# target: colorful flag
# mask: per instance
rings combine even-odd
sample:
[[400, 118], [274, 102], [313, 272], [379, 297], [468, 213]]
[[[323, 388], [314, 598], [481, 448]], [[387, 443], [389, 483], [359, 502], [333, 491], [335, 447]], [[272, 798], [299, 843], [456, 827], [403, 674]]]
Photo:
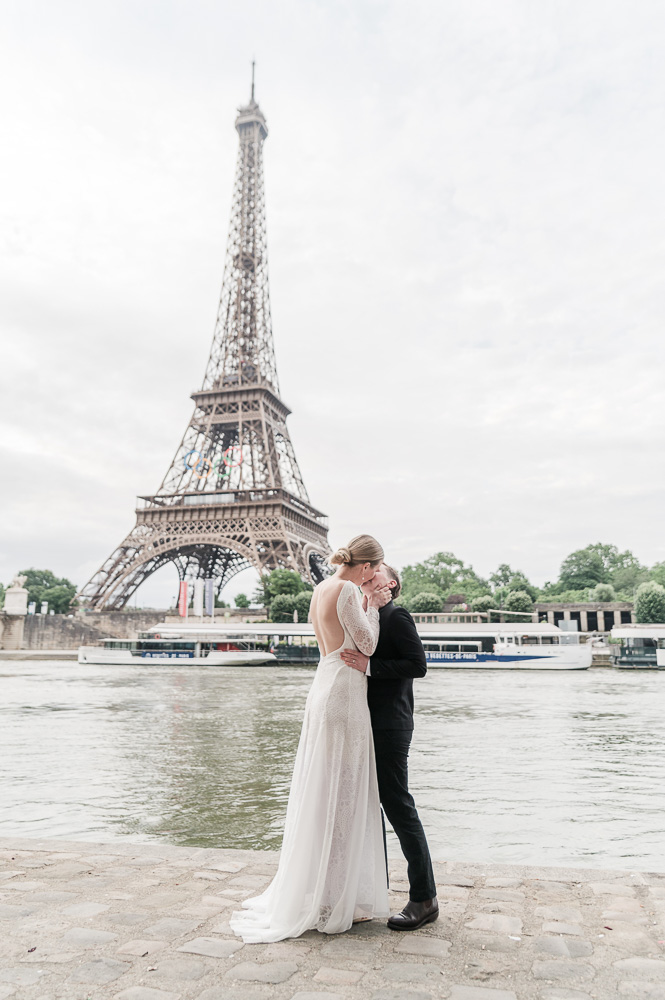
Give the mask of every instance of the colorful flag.
[[198, 577], [194, 582], [193, 607], [193, 615], [199, 617], [203, 615], [203, 601], [204, 581]]
[[188, 613], [188, 600], [187, 596], [188, 586], [187, 581], [181, 581], [180, 584], [178, 606], [179, 613], [181, 617], [187, 617]]
[[213, 579], [206, 579], [204, 592], [205, 596], [205, 613], [211, 616], [213, 615], [214, 601], [214, 591], [213, 589], [214, 583]]

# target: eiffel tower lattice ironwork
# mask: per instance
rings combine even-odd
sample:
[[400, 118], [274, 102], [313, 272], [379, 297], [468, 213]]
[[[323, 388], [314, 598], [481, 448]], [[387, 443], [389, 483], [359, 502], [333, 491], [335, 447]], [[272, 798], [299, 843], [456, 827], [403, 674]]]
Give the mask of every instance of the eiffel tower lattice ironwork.
[[311, 506], [286, 425], [289, 410], [280, 398], [273, 344], [269, 298], [262, 147], [268, 133], [265, 119], [255, 99], [253, 81], [250, 103], [240, 109], [235, 125], [239, 135], [239, 151], [222, 290], [212, 347], [201, 390], [192, 393], [195, 409], [176, 454], [156, 495], [140, 497], [133, 529], [82, 590], [79, 599], [90, 608], [121, 609], [140, 585], [165, 563], [174, 562], [181, 580], [198, 577], [215, 579], [217, 592], [238, 572], [253, 565], [259, 572], [287, 566], [315, 582], [326, 573], [322, 566], [329, 552], [326, 517]]

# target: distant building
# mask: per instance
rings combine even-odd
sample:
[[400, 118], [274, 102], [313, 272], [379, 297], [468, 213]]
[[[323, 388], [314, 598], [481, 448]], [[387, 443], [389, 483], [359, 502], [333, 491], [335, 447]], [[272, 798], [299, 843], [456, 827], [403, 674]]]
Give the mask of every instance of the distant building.
[[534, 603], [534, 609], [538, 616], [538, 621], [547, 621], [551, 624], [557, 625], [563, 620], [573, 620], [578, 622], [578, 630], [582, 632], [606, 632], [618, 625], [635, 623], [635, 617], [632, 602], [609, 602], [562, 603], [538, 602]]

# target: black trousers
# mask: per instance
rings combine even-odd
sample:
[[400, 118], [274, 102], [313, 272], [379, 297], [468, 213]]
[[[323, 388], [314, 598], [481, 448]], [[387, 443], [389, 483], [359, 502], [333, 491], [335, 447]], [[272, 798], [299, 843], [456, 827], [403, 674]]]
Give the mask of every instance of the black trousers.
[[419, 902], [431, 899], [437, 895], [430, 855], [424, 831], [413, 799], [408, 788], [408, 756], [413, 732], [406, 730], [375, 730], [373, 734], [376, 759], [379, 794], [382, 807], [387, 818], [399, 840], [402, 851], [407, 862], [411, 901]]

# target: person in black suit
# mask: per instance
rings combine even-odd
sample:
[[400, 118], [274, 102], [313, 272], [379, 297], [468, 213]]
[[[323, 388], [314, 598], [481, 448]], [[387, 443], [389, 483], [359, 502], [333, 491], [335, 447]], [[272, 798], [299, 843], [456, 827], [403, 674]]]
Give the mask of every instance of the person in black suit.
[[377, 587], [390, 587], [393, 599], [379, 610], [380, 630], [378, 645], [371, 659], [356, 650], [345, 650], [340, 654], [348, 666], [368, 673], [368, 698], [374, 741], [379, 792], [382, 807], [399, 840], [402, 851], [407, 861], [410, 890], [409, 901], [400, 913], [389, 917], [388, 926], [395, 930], [413, 930], [437, 919], [439, 911], [431, 859], [424, 831], [413, 799], [408, 788], [408, 755], [414, 727], [413, 678], [424, 677], [427, 670], [426, 657], [412, 617], [405, 609], [392, 603], [400, 594], [401, 584], [398, 573], [384, 562], [370, 582], [362, 587], [365, 596]]

